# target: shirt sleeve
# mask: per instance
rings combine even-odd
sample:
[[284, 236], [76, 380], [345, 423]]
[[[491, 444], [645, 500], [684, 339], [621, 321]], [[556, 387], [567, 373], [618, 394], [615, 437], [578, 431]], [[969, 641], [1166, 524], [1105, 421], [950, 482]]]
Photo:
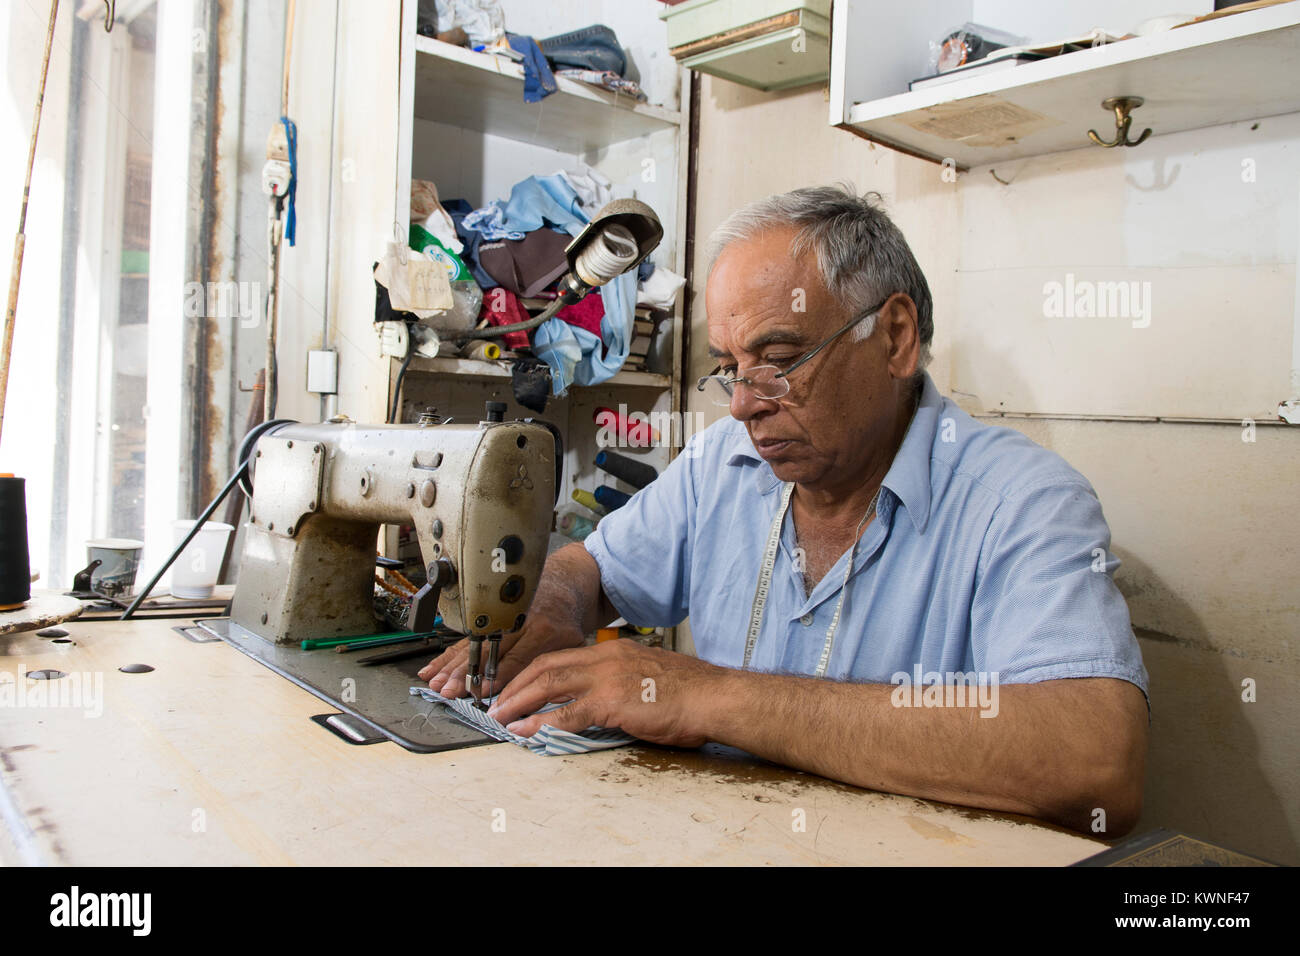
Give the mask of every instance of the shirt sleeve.
[[598, 564], [603, 591], [620, 614], [637, 627], [675, 627], [687, 616], [697, 497], [695, 477], [691, 469], [697, 458], [689, 447], [679, 454], [658, 478], [632, 496], [626, 504], [603, 518], [583, 544]]
[[1131, 625], [1128, 608], [1112, 577], [1120, 561], [1109, 551], [1110, 533], [1095, 493], [1084, 480], [1061, 480], [1022, 491], [1000, 503], [986, 536], [971, 611], [973, 656], [978, 670], [997, 673], [1000, 683], [1029, 683], [1062, 678], [1112, 677], [1129, 681], [1147, 693], [1147, 675]]

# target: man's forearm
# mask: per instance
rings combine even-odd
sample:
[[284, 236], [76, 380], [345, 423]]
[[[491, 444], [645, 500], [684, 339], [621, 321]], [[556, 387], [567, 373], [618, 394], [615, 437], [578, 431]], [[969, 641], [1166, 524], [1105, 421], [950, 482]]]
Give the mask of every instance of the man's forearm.
[[998, 686], [998, 716], [985, 719], [976, 707], [898, 707], [893, 704], [894, 685], [858, 684], [728, 670], [721, 671], [709, 699], [699, 701], [708, 738], [783, 764], [875, 790], [1037, 816], [1083, 830], [1097, 820], [1096, 809], [1105, 810], [1105, 833], [1116, 834], [1130, 830], [1140, 809], [1147, 712], [1140, 691], [1122, 681], [1106, 679], [1069, 680]]
[[539, 581], [538, 588], [528, 612], [528, 617], [545, 617], [557, 623], [571, 624], [584, 634], [589, 633], [618, 616], [602, 591], [598, 565], [581, 543], [574, 542], [558, 550], [548, 558]]

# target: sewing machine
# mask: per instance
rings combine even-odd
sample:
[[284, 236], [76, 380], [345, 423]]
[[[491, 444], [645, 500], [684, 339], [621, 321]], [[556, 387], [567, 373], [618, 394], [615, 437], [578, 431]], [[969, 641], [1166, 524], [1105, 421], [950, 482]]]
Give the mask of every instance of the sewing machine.
[[556, 445], [550, 430], [538, 424], [502, 421], [503, 404], [489, 403], [486, 419], [476, 424], [360, 425], [353, 423], [285, 424], [258, 438], [252, 461], [253, 496], [231, 616], [232, 623], [276, 645], [295, 645], [303, 640], [368, 635], [380, 629], [373, 612], [376, 542], [380, 524], [409, 524], [414, 528], [429, 580], [412, 601], [408, 629], [429, 632], [439, 611], [445, 627], [470, 636], [477, 647], [485, 635], [491, 640], [490, 677], [500, 634], [520, 626], [544, 565], [555, 495]]
[[[250, 436], [251, 509], [230, 618], [199, 625], [363, 721], [352, 729], [362, 735], [372, 727], [413, 749], [441, 749], [449, 744], [449, 734], [411, 725], [411, 708], [402, 702], [413, 677], [398, 669], [366, 669], [309, 649], [301, 642], [373, 635], [380, 627], [374, 613], [376, 539], [381, 524], [410, 524], [417, 537], [428, 581], [411, 599], [405, 626], [417, 635], [431, 633], [441, 612], [442, 631], [469, 637], [468, 688], [479, 699], [494, 692], [502, 635], [521, 626], [544, 566], [558, 479], [558, 437], [542, 424], [503, 421], [506, 404], [488, 401], [484, 419], [476, 424], [362, 425], [343, 420], [319, 424], [271, 423]], [[556, 298], [539, 316], [517, 324], [477, 329], [467, 335], [486, 338], [535, 327], [615, 276], [634, 269], [659, 243], [664, 230], [651, 207], [625, 198], [608, 203], [564, 250], [569, 266]]]

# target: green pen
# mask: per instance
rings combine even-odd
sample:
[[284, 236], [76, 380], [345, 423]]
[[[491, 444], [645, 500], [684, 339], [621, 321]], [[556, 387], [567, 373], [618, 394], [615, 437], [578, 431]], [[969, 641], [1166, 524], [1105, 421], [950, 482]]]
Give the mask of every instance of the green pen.
[[301, 642], [301, 650], [308, 650], [328, 648], [340, 645], [376, 640], [384, 640], [411, 637], [415, 632], [394, 632], [386, 634], [358, 635], [349, 637], [329, 639], [308, 639]]
[[390, 636], [373, 639], [363, 639], [353, 642], [335, 646], [334, 650], [340, 653], [399, 644], [419, 640], [429, 640], [434, 637], [434, 632], [420, 634], [399, 632]]

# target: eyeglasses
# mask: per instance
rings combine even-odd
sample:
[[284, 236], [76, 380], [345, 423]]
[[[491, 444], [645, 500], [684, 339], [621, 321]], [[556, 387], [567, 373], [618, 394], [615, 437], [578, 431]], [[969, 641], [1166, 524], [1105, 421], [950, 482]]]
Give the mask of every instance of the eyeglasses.
[[707, 395], [715, 405], [730, 407], [736, 385], [744, 384], [749, 387], [757, 398], [768, 400], [780, 399], [790, 392], [789, 374], [810, 360], [836, 339], [862, 321], [878, 313], [894, 294], [891, 293], [875, 307], [857, 316], [797, 360], [783, 371], [774, 365], [759, 365], [736, 371], [735, 375], [720, 374], [722, 366], [717, 366], [710, 375], [701, 377], [697, 383], [697, 390]]

